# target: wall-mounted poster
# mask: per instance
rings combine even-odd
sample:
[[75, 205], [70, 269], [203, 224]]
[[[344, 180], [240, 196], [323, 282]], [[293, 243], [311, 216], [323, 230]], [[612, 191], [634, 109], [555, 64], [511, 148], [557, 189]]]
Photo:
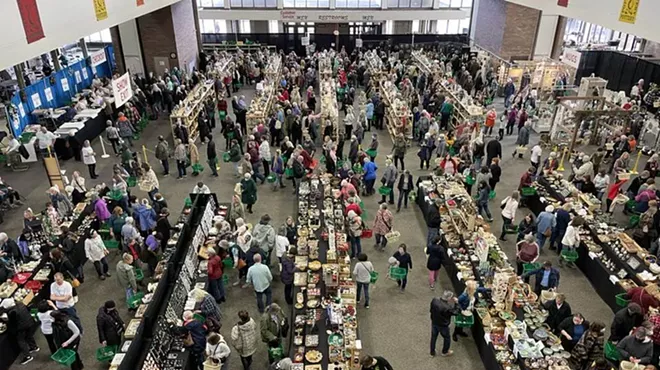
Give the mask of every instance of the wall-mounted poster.
[[83, 67], [82, 72], [83, 79], [87, 80], [89, 76], [88, 75], [87, 69]]
[[92, 0], [94, 4], [95, 13], [96, 15], [97, 21], [101, 21], [107, 19], [108, 17], [107, 9], [106, 5], [105, 0]]
[[51, 102], [53, 99], [52, 89], [49, 87], [44, 90], [47, 101], [47, 102]]
[[23, 105], [21, 102], [18, 106], [21, 119], [22, 118], [26, 117], [25, 116], [25, 111], [23, 107]]
[[36, 0], [17, 0], [17, 2], [28, 45], [45, 37]]
[[62, 78], [64, 79], [61, 79], [62, 90], [66, 92], [67, 91], [69, 91], [69, 86], [68, 79], [66, 78]]
[[619, 21], [622, 22], [633, 24], [636, 22], [636, 18], [638, 10], [640, 0], [624, 0], [620, 13]]
[[80, 84], [82, 81], [80, 71], [75, 71], [74, 75], [75, 77], [76, 84]]
[[137, 6], [140, 6], [144, 5], [144, 0], [136, 0]]
[[31, 95], [31, 99], [33, 103], [33, 107], [36, 108], [40, 107], [42, 105], [39, 94], [37, 93]]

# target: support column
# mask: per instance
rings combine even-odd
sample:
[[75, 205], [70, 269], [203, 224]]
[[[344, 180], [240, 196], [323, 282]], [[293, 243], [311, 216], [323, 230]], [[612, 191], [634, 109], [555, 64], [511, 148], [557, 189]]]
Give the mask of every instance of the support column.
[[119, 28], [118, 26], [114, 26], [110, 28], [110, 30], [113, 48], [114, 57], [117, 71], [120, 75], [126, 73], [126, 66], [123, 46]]
[[26, 85], [23, 73], [23, 69], [22, 65], [19, 64], [14, 66], [14, 71], [16, 75], [16, 78], [18, 83], [19, 89], [25, 89]]
[[53, 64], [54, 70], [57, 72], [61, 70], [62, 69], [61, 66], [59, 59], [59, 55], [58, 50], [52, 50], [50, 53]]
[[199, 16], [198, 12], [197, 1], [195, 0], [190, 0], [192, 3], [194, 19], [195, 30], [197, 39], [198, 46], [198, 50], [202, 51], [203, 49], [202, 44], [201, 31], [199, 27]]
[[81, 48], [83, 53], [83, 56], [86, 60], [89, 56], [89, 55], [85, 39], [83, 38], [81, 38], [78, 43], [80, 48]]
[[557, 27], [554, 40], [553, 47], [551, 54], [551, 58], [558, 60], [562, 52], [563, 45], [565, 32], [568, 18], [562, 16], [558, 17]]
[[190, 73], [192, 68], [197, 66], [197, 62], [199, 51], [199, 45], [197, 37], [197, 27], [195, 23], [194, 9], [191, 1], [182, 1], [137, 18], [137, 24], [138, 34], [147, 73], [152, 72], [156, 75], [162, 75], [166, 69], [177, 67]]

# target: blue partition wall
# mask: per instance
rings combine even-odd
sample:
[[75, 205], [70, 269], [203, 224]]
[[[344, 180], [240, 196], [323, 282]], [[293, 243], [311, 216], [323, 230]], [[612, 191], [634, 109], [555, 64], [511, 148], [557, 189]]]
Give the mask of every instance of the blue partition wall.
[[[37, 123], [37, 118], [31, 114], [36, 109], [57, 108], [69, 104], [75, 95], [91, 85], [94, 74], [100, 77], [111, 77], [114, 67], [114, 63], [112, 46], [106, 46], [105, 49], [107, 61], [95, 67], [91, 67], [86, 60], [78, 62], [41, 80], [35, 82], [15, 94], [11, 100], [11, 104], [16, 107], [18, 120], [10, 116], [11, 126], [14, 136], [19, 136], [28, 124]], [[25, 94], [25, 101], [21, 101], [21, 91]], [[21, 107], [24, 114], [21, 114]], [[38, 99], [32, 98], [38, 96]]]

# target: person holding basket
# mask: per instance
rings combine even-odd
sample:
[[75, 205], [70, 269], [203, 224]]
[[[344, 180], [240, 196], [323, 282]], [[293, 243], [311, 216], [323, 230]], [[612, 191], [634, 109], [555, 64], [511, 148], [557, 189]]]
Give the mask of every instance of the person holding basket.
[[357, 283], [357, 302], [360, 303], [362, 290], [364, 290], [365, 300], [365, 308], [369, 310], [369, 286], [372, 281], [375, 283], [375, 279], [372, 279], [372, 273], [375, 275], [375, 271], [372, 263], [368, 259], [366, 254], [363, 253], [358, 256], [358, 261], [355, 265], [353, 272], [353, 276]]
[[[393, 258], [396, 259], [395, 265], [390, 270], [391, 277], [396, 279], [397, 284], [400, 288], [400, 293], [404, 293], [407, 283], [407, 277], [409, 269], [412, 269], [412, 259], [411, 255], [407, 251], [407, 245], [403, 243], [399, 245], [398, 251], [394, 253]], [[394, 274], [395, 270], [398, 274]]]

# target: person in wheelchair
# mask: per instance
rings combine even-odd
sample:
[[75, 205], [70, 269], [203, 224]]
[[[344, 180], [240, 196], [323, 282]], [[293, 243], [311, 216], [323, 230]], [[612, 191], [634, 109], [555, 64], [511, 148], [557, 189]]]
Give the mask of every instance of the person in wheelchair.
[[5, 204], [5, 202], [8, 202], [11, 208], [16, 208], [24, 203], [20, 200], [20, 196], [18, 192], [8, 184], [0, 177], [0, 204]]

